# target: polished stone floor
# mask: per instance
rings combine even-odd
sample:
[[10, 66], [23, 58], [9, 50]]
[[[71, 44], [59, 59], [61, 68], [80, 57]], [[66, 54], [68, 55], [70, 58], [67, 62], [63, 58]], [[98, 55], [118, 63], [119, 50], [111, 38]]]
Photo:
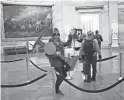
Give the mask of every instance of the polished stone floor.
[[[66, 96], [54, 95], [53, 88], [53, 76], [52, 72], [49, 72], [45, 77], [29, 85], [21, 87], [9, 88], [1, 88], [1, 100], [124, 100], [124, 82], [123, 82], [111, 89], [107, 91], [98, 93], [91, 93], [83, 92], [77, 89], [76, 89], [67, 83], [63, 82], [60, 88]], [[119, 61], [120, 63], [119, 54], [120, 50], [116, 49], [112, 49], [110, 50], [106, 49], [102, 49], [102, 58], [104, 58], [109, 57], [113, 55], [117, 55], [118, 56], [112, 59], [98, 63], [97, 64], [97, 78], [96, 82], [89, 83], [85, 83], [84, 80], [84, 76], [81, 72], [82, 68], [82, 64], [78, 62], [73, 71], [70, 72], [70, 76], [74, 79], [70, 80], [68, 80], [77, 86], [83, 89], [90, 90], [99, 90], [108, 87], [113, 84], [117, 82], [120, 76], [120, 66]], [[34, 79], [45, 73], [46, 72], [41, 71], [35, 67], [28, 60], [28, 64], [25, 57], [28, 55], [21, 54], [17, 54], [19, 55], [15, 55], [1, 56], [1, 60], [13, 60], [21, 58], [24, 58], [24, 60], [16, 62], [6, 63], [1, 63], [1, 84], [10, 84], [8, 85], [19, 84], [24, 83]], [[45, 56], [44, 53], [37, 53], [35, 54], [29, 54], [28, 57], [31, 60], [37, 65], [41, 68], [47, 70], [51, 70], [48, 60]], [[124, 77], [124, 48], [120, 51], [123, 53], [122, 57], [122, 61], [121, 76]]]

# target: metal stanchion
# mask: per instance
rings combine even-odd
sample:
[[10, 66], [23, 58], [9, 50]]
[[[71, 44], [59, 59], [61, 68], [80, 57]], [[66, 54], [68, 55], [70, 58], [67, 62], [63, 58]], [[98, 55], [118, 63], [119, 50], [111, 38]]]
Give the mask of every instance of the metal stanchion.
[[[29, 44], [28, 37], [26, 35], [27, 39], [26, 43], [27, 47], [26, 51], [27, 49], [26, 54], [26, 62], [27, 74], [27, 82], [31, 81], [29, 79], [29, 66], [28, 61], [29, 63], [29, 57], [28, 52], [29, 54], [28, 50], [29, 52]], [[29, 98], [27, 98], [27, 100], [31, 100], [31, 90], [30, 85], [28, 89], [30, 90], [28, 90], [29, 92]]]
[[55, 70], [53, 66], [51, 69], [52, 76], [53, 88], [53, 100], [55, 100], [55, 94], [56, 96], [55, 89], [55, 80], [56, 82], [55, 77]]
[[[119, 57], [120, 61], [119, 63], [120, 67], [120, 76], [118, 80], [121, 80], [122, 78], [122, 55], [123, 55], [121, 51], [120, 54], [120, 59]], [[124, 97], [123, 85], [124, 84], [120, 83], [119, 88], [120, 88], [118, 93], [123, 99]]]
[[27, 74], [27, 79], [29, 82], [29, 71], [28, 58], [28, 52], [29, 48], [28, 43], [28, 38], [27, 36], [26, 46], [27, 44], [27, 48], [26, 51], [27, 49], [26, 54], [26, 62]]
[[122, 78], [122, 53], [120, 53], [120, 59], [119, 57], [120, 63], [119, 61], [120, 69], [120, 75], [119, 80], [123, 79]]

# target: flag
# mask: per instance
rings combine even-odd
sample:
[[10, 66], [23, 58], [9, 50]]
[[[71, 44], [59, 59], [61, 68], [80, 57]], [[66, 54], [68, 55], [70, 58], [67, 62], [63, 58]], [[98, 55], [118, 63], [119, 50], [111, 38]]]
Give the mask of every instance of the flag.
[[[43, 38], [44, 34], [45, 28], [44, 28], [41, 33], [37, 40], [35, 42], [32, 49], [33, 53], [35, 50], [36, 46], [41, 44], [41, 39]], [[43, 42], [42, 41], [42, 43], [43, 43]]]

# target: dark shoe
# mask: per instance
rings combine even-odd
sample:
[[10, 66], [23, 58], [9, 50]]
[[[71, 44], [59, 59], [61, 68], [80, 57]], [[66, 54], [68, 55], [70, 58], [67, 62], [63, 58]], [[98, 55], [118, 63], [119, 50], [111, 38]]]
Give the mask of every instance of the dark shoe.
[[85, 79], [84, 82], [91, 83], [91, 80], [89, 79]]
[[91, 81], [96, 81], [96, 78], [91, 78]]
[[71, 67], [67, 65], [66, 64], [65, 72], [69, 72], [71, 69]]
[[64, 93], [61, 91], [59, 90], [55, 93], [63, 96], [64, 96]]
[[81, 72], [84, 74], [84, 73], [83, 69]]

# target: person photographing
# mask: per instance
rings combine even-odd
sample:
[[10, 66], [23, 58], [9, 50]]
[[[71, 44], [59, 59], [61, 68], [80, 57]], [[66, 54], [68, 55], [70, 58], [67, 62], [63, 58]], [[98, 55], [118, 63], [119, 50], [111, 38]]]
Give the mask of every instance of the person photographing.
[[53, 32], [52, 37], [46, 45], [46, 50], [45, 48], [46, 53], [45, 51], [47, 58], [48, 56], [49, 61], [51, 65], [51, 67], [54, 67], [55, 71], [59, 73], [61, 75], [56, 74], [57, 80], [56, 78], [55, 88], [56, 94], [64, 95], [62, 91], [60, 90], [60, 86], [63, 81], [63, 78], [60, 76], [63, 76], [65, 78], [67, 75], [65, 66], [65, 62], [59, 57], [62, 56], [64, 57], [65, 56], [64, 53], [64, 47], [69, 46], [70, 46], [72, 41], [72, 37], [71, 32], [68, 38], [67, 42], [62, 42], [60, 39], [60, 34], [58, 29], [56, 28], [54, 28], [54, 34]]

